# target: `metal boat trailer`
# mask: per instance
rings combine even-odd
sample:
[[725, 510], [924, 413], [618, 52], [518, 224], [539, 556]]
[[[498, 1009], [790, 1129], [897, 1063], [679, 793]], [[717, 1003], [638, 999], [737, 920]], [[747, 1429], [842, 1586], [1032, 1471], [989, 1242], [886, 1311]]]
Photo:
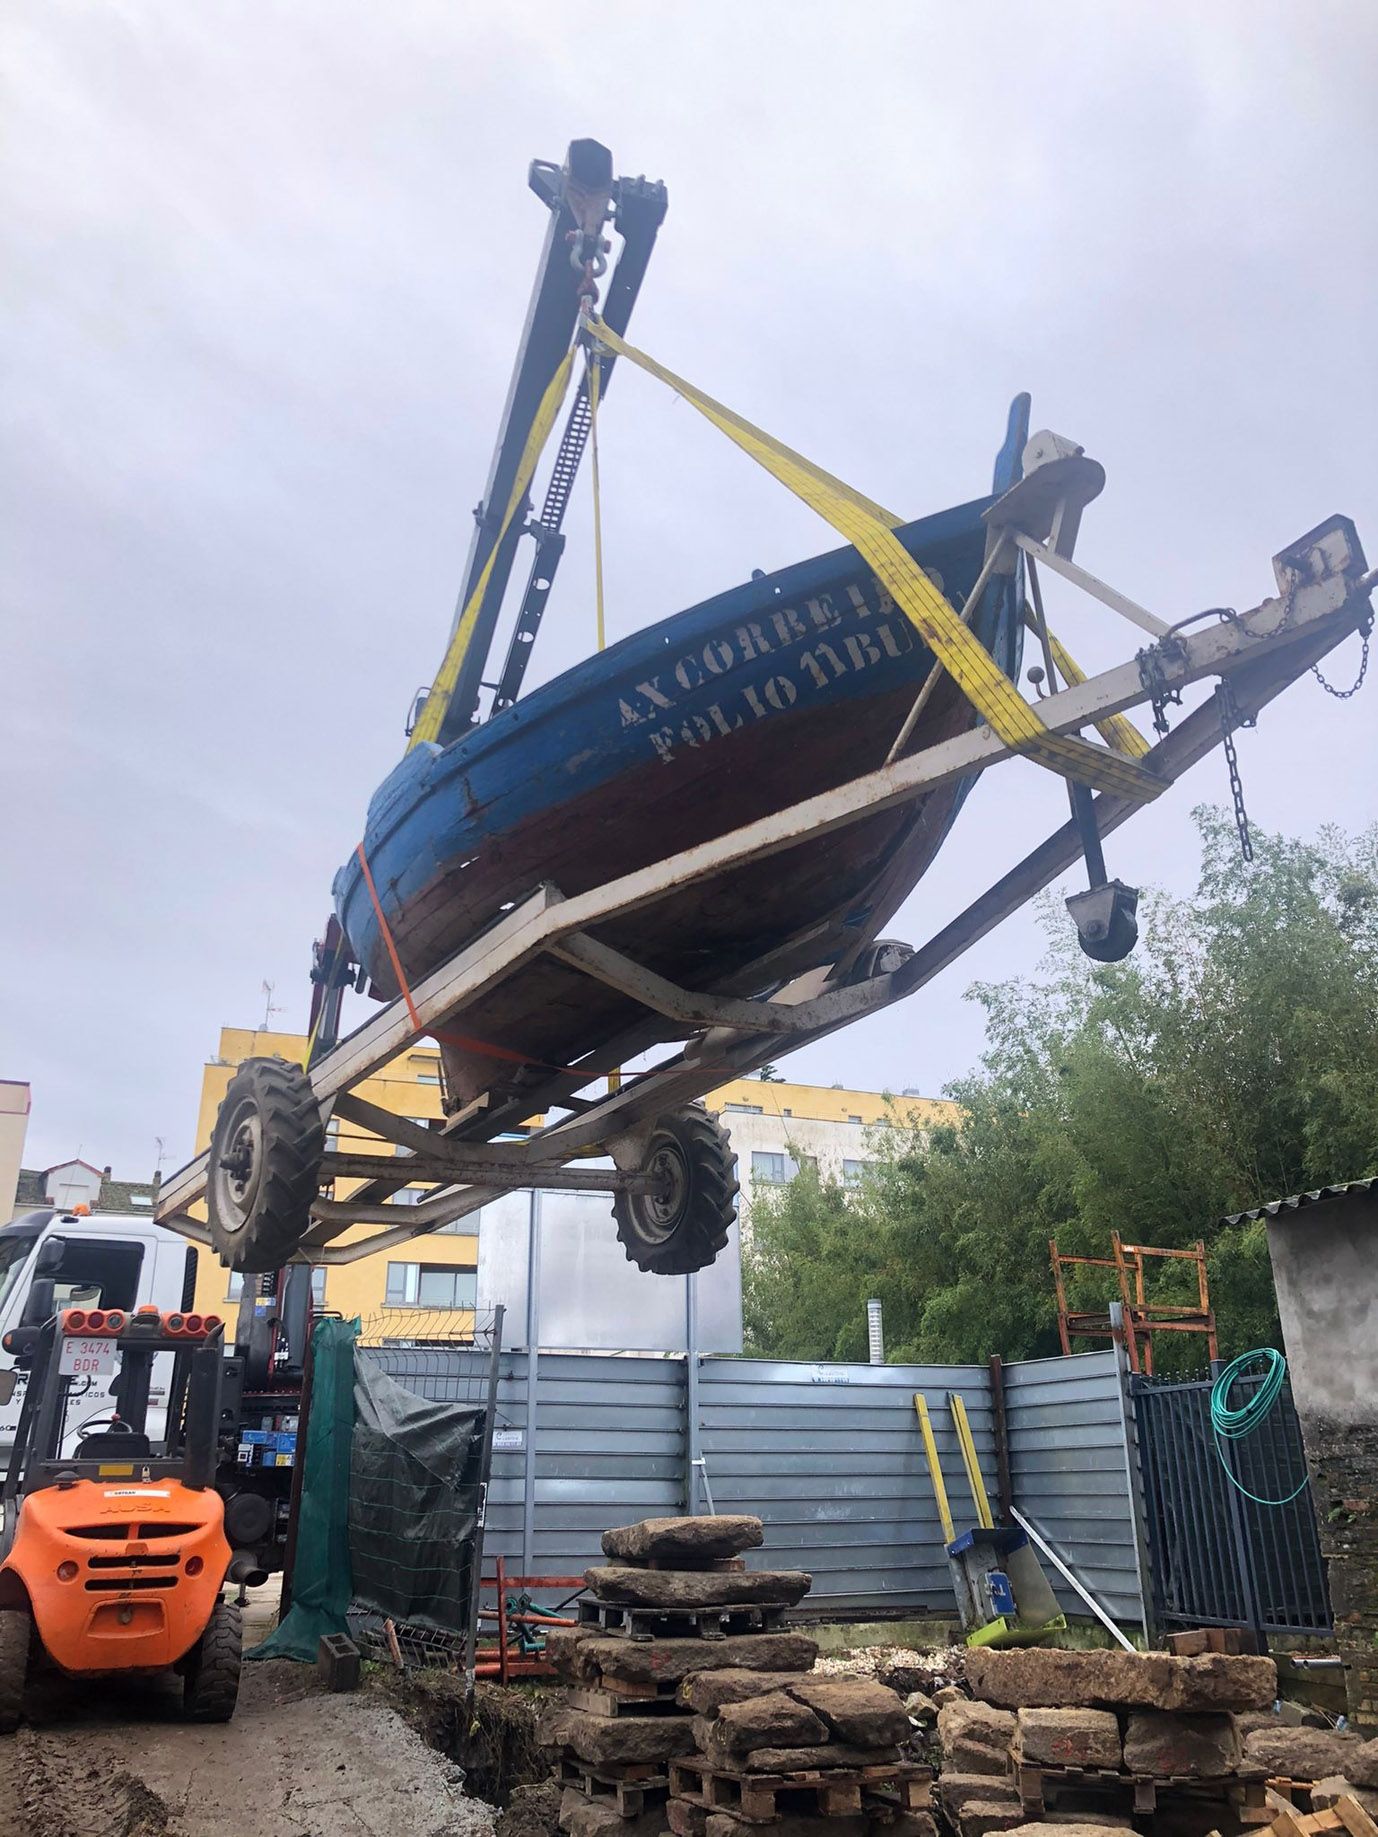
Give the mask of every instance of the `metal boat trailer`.
[[[235, 1154], [207, 1150], [161, 1186], [154, 1217], [250, 1271], [293, 1261], [327, 1265], [349, 1263], [450, 1224], [511, 1189], [539, 1188], [609, 1192], [620, 1206], [674, 1207], [673, 1176], [656, 1149], [657, 1124], [725, 1082], [915, 993], [1006, 917], [1084, 857], [1092, 887], [1069, 901], [1089, 955], [1119, 957], [1132, 945], [1134, 889], [1106, 879], [1099, 840], [1195, 764], [1372, 616], [1368, 597], [1377, 582], [1349, 519], [1334, 516], [1273, 558], [1278, 592], [1243, 614], [1217, 609], [1170, 625], [1086, 572], [1070, 558], [1082, 507], [1103, 485], [1104, 473], [1069, 443], [1041, 434], [1028, 444], [1025, 478], [988, 510], [990, 566], [1008, 570], [1019, 552], [1032, 564], [1030, 625], [1044, 645], [1038, 714], [1051, 734], [1076, 736], [1093, 729], [1134, 743], [1130, 789], [1093, 794], [1069, 780], [1073, 815], [918, 949], [879, 941], [841, 971], [829, 964], [776, 987], [766, 958], [709, 992], [677, 986], [599, 940], [598, 927], [730, 869], [846, 826], [944, 783], [980, 773], [1019, 755], [985, 724], [870, 773], [571, 898], [545, 883], [461, 951], [294, 1077], [303, 1080], [311, 1139], [302, 1152], [306, 1199], [294, 1244], [237, 1245], [187, 1213], [226, 1170], [247, 1180], [271, 1119], [250, 1118]], [[467, 1008], [496, 985], [521, 975], [545, 952], [635, 1001], [643, 1016], [635, 1025], [567, 1070], [537, 1070], [518, 1096], [490, 1091], [430, 1130], [359, 1098], [355, 1088], [428, 1033], [463, 1026]], [[1085, 680], [1046, 629], [1037, 569], [1045, 566], [1147, 635], [1148, 645], [1121, 665]], [[378, 1154], [330, 1147], [324, 1129], [332, 1116], [380, 1137]], [[1189, 683], [1216, 676], [1217, 694], [1169, 727], [1165, 710]], [[1149, 747], [1115, 716], [1148, 702], [1159, 738]], [[618, 1069], [666, 1041], [673, 1050], [652, 1068], [620, 1079]], [[414, 1206], [386, 1203], [401, 1187], [433, 1189]], [[336, 1179], [365, 1182], [346, 1199], [327, 1195]], [[637, 1259], [643, 1267], [682, 1271], [686, 1263]], [[512, 1140], [529, 1118], [556, 1117]], [[341, 1243], [350, 1227], [372, 1228]], [[579, 1164], [610, 1156], [612, 1167]]]

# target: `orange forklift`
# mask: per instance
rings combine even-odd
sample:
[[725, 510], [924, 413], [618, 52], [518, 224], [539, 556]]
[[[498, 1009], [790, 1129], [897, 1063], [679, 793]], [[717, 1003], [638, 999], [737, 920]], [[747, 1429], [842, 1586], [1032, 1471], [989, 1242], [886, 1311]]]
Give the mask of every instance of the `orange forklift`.
[[[197, 1722], [227, 1721], [236, 1707], [241, 1659], [241, 1607], [221, 1597], [227, 1582], [245, 1580], [225, 1532], [223, 1501], [216, 1489], [224, 1350], [220, 1318], [192, 1313], [69, 1307], [36, 1324], [17, 1327], [3, 1337], [25, 1389], [14, 1446], [0, 1497], [0, 1731], [12, 1732], [19, 1721], [30, 1662], [41, 1658], [73, 1678], [173, 1671], [181, 1677], [184, 1715]], [[82, 1394], [92, 1376], [110, 1377], [115, 1413], [75, 1423]], [[166, 1396], [166, 1432], [159, 1443], [147, 1434], [150, 1394]]]

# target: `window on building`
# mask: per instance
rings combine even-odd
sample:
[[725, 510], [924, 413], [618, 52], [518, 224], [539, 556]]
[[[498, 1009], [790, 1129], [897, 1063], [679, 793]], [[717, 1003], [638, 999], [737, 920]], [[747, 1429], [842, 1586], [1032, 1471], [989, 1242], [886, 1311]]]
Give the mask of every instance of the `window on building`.
[[401, 1189], [392, 1196], [392, 1203], [402, 1205], [414, 1206], [420, 1203], [426, 1198], [430, 1196], [430, 1189], [421, 1186], [413, 1185]]
[[438, 1074], [418, 1073], [414, 1082], [419, 1085], [439, 1086], [440, 1078]]
[[858, 1114], [850, 1114], [847, 1119], [849, 1123], [856, 1125], [860, 1125], [863, 1120], [862, 1116]]
[[843, 1158], [842, 1167], [843, 1185], [855, 1186], [861, 1181], [863, 1170], [867, 1163], [860, 1159]]
[[723, 1112], [763, 1115], [763, 1106], [736, 1102], [723, 1104]]
[[784, 1184], [793, 1178], [798, 1171], [798, 1166], [792, 1157], [782, 1152], [754, 1150], [751, 1157], [751, 1170], [753, 1181], [765, 1184]]
[[434, 1266], [389, 1262], [387, 1269], [385, 1305], [457, 1310], [474, 1308], [476, 1302], [477, 1272], [475, 1267], [444, 1265]]

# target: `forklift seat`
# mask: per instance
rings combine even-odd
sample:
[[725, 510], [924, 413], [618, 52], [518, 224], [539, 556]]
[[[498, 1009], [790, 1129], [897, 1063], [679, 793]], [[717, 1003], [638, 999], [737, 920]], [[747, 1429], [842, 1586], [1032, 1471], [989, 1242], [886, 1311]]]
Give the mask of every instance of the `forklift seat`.
[[152, 1451], [148, 1434], [108, 1428], [91, 1432], [79, 1440], [75, 1452], [76, 1460], [131, 1459], [147, 1459]]

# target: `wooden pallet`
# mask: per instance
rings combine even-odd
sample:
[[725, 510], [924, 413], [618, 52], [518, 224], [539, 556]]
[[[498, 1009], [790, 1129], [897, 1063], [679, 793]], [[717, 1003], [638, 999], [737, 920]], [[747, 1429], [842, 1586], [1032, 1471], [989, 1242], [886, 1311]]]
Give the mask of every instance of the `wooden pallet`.
[[1327, 1833], [1339, 1837], [1378, 1837], [1378, 1825], [1351, 1795], [1341, 1795], [1332, 1808], [1310, 1813], [1302, 1813], [1291, 1807], [1285, 1806], [1277, 1812], [1261, 1837], [1324, 1837]]
[[1040, 1817], [1066, 1794], [1112, 1795], [1123, 1802], [1127, 1798], [1134, 1815], [1151, 1815], [1156, 1812], [1160, 1793], [1228, 1801], [1238, 1822], [1264, 1826], [1274, 1814], [1268, 1805], [1266, 1776], [1262, 1771], [1205, 1778], [1192, 1775], [1144, 1776], [1107, 1768], [1056, 1767], [1031, 1763], [1016, 1763], [1014, 1769], [1023, 1811], [1032, 1820]]
[[670, 1693], [634, 1697], [598, 1688], [570, 1688], [567, 1699], [569, 1707], [593, 1716], [612, 1719], [629, 1716], [692, 1716], [692, 1709], [678, 1702], [676, 1695]]
[[766, 1824], [788, 1813], [847, 1816], [872, 1808], [878, 1812], [927, 1810], [931, 1799], [932, 1769], [908, 1762], [883, 1763], [865, 1767], [803, 1770], [787, 1773], [733, 1773], [720, 1769], [702, 1757], [687, 1757], [669, 1762], [670, 1796], [710, 1812], [726, 1811], [747, 1822]]
[[569, 1757], [563, 1757], [557, 1764], [557, 1776], [563, 1784], [581, 1792], [588, 1798], [605, 1802], [615, 1807], [618, 1816], [628, 1818], [638, 1817], [648, 1806], [661, 1804], [669, 1793], [669, 1779], [658, 1769], [659, 1763], [621, 1763], [615, 1768], [596, 1768]]
[[649, 1641], [656, 1638], [687, 1637], [720, 1640], [731, 1634], [771, 1631], [780, 1627], [785, 1610], [782, 1605], [742, 1604], [669, 1609], [608, 1603], [585, 1597], [578, 1602], [579, 1625], [597, 1627], [602, 1633], [625, 1637], [635, 1641]]

